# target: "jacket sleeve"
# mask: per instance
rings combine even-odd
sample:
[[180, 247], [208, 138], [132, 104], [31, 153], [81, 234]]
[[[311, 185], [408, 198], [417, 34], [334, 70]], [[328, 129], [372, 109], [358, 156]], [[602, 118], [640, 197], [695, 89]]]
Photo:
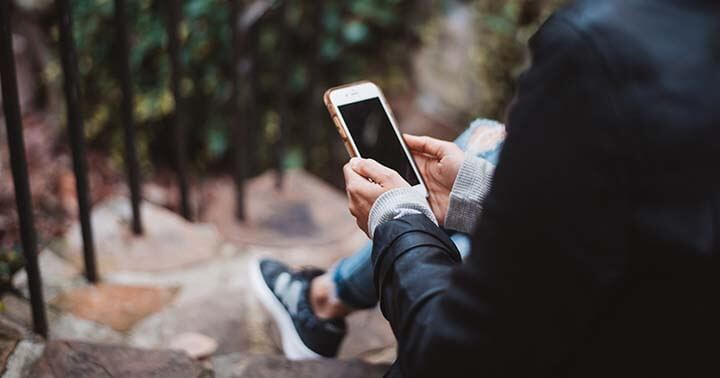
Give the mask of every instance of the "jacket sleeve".
[[576, 346], [591, 337], [590, 326], [596, 313], [601, 315], [625, 275], [625, 227], [622, 214], [627, 205], [621, 192], [623, 147], [618, 134], [619, 110], [613, 102], [614, 85], [604, 60], [578, 26], [557, 15], [547, 22], [531, 41], [533, 64], [520, 80], [517, 95], [509, 116], [508, 135], [483, 212], [474, 234], [472, 253], [464, 264], [459, 264], [457, 253], [442, 231], [422, 216], [410, 216], [389, 222], [376, 229], [373, 257], [375, 283], [380, 293], [382, 312], [389, 321], [399, 342], [396, 366], [407, 377], [494, 376], [562, 376], [551, 367], [568, 365]]

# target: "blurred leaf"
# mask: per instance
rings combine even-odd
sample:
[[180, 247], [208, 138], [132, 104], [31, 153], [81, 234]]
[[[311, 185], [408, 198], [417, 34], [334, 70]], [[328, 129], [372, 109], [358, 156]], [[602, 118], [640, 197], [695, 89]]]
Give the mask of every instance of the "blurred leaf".
[[208, 135], [208, 151], [211, 158], [218, 158], [224, 155], [227, 150], [228, 146], [228, 140], [227, 131], [224, 129], [210, 129]]
[[365, 41], [368, 37], [369, 31], [368, 27], [364, 23], [357, 21], [353, 21], [345, 25], [343, 32], [344, 37], [349, 43], [354, 44], [360, 43]]
[[[349, 0], [320, 3], [316, 0], [288, 1], [284, 21], [289, 34], [281, 36], [278, 0], [256, 27], [244, 46], [255, 64], [254, 77], [240, 79], [241, 92], [252, 93], [253, 111], [257, 117], [256, 134], [261, 143], [273, 143], [279, 138], [278, 97], [281, 89], [288, 94], [291, 147], [299, 144], [303, 130], [295, 128], [305, 122], [310, 91], [348, 80], [371, 78], [388, 85], [407, 80], [407, 70], [412, 55], [406, 50], [418, 36], [421, 24], [447, 0]], [[181, 120], [189, 125], [190, 159], [197, 168], [222, 159], [227, 152], [227, 130], [239, 104], [229, 104], [232, 96], [233, 51], [228, 0], [183, 0], [180, 26], [182, 77], [180, 84], [183, 108], [178, 109]], [[135, 0], [127, 2], [129, 39], [131, 48], [129, 57], [135, 94], [134, 109], [138, 132], [138, 145], [144, 170], [150, 170], [152, 157], [168, 163], [170, 154], [154, 147], [167, 145], [166, 118], [176, 110], [170, 90], [170, 73], [166, 24], [169, 3], [162, 0]], [[108, 148], [116, 164], [122, 165], [124, 145], [120, 125], [120, 84], [117, 80], [117, 65], [124, 57], [118, 56], [115, 33], [113, 0], [77, 0], [72, 2], [75, 24], [75, 32], [88, 137], [92, 143]], [[48, 64], [45, 73], [46, 80], [56, 82], [61, 79], [59, 64]], [[268, 163], [268, 148], [258, 148], [262, 165]], [[57, 28], [51, 28], [51, 37], [57, 41]], [[281, 41], [286, 48], [278, 49]]]
[[301, 149], [297, 148], [292, 148], [287, 154], [283, 163], [283, 166], [287, 169], [292, 169], [303, 168], [305, 164], [303, 155]]

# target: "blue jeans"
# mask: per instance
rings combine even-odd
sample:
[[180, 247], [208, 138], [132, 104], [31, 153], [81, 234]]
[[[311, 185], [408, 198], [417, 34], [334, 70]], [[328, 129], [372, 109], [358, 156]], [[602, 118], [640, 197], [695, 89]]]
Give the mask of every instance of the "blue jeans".
[[[330, 273], [334, 281], [337, 290], [336, 295], [345, 305], [355, 309], [368, 309], [376, 306], [378, 299], [373, 280], [373, 270], [371, 261], [372, 241], [368, 243], [351, 256], [340, 260], [335, 266]], [[449, 233], [451, 239], [455, 244], [462, 257], [464, 258], [470, 253], [470, 239], [468, 235], [459, 233]], [[477, 129], [482, 126], [474, 123], [453, 142], [462, 149], [467, 151], [470, 138]], [[497, 165], [503, 142], [499, 142], [494, 148], [477, 154], [479, 156], [493, 164]]]

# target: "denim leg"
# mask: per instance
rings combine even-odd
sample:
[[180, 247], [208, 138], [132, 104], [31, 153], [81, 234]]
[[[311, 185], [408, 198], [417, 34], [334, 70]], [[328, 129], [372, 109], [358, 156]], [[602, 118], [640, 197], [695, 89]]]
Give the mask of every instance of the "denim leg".
[[333, 269], [332, 277], [336, 287], [336, 294], [338, 298], [343, 303], [354, 309], [367, 309], [372, 308], [378, 303], [378, 297], [374, 287], [373, 274], [373, 269], [371, 259], [373, 242], [368, 242], [353, 255], [343, 259], [338, 262]]
[[[335, 266], [331, 274], [336, 287], [336, 294], [338, 298], [343, 303], [354, 309], [367, 309], [375, 307], [378, 301], [378, 297], [374, 286], [372, 265], [371, 261], [372, 245], [372, 241], [368, 243], [351, 256], [340, 260]], [[455, 244], [464, 260], [470, 252], [470, 239], [468, 235], [456, 233], [449, 237]]]
[[450, 236], [451, 242], [452, 240], [460, 254], [462, 259], [465, 260], [470, 253], [471, 247], [471, 240], [469, 235], [462, 233], [455, 233]]

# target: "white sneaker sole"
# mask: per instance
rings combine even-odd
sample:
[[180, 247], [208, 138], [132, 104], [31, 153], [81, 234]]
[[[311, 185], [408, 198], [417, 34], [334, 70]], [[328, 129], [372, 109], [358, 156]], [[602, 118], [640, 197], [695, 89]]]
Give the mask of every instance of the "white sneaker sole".
[[291, 360], [314, 360], [326, 358], [308, 348], [302, 341], [294, 326], [294, 324], [289, 314], [283, 305], [266, 284], [260, 269], [260, 260], [257, 260], [250, 264], [250, 275], [251, 283], [258, 298], [263, 305], [273, 317], [280, 331], [281, 340], [283, 351], [286, 357]]

